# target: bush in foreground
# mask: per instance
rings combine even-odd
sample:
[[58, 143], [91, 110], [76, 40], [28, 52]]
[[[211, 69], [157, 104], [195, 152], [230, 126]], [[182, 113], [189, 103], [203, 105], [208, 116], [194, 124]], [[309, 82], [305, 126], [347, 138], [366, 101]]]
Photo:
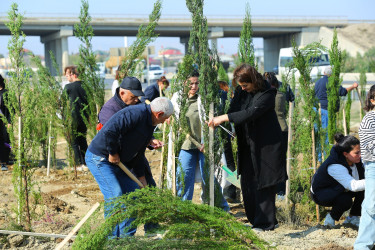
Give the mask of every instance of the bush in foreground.
[[[225, 248], [228, 249], [266, 249], [267, 243], [257, 238], [250, 228], [237, 221], [229, 214], [217, 208], [213, 208], [206, 205], [198, 205], [188, 201], [183, 201], [179, 198], [172, 195], [171, 191], [154, 188], [145, 188], [123, 196], [117, 199], [113, 203], [114, 208], [113, 215], [102, 223], [98, 225], [96, 217], [102, 215], [98, 212], [81, 230], [73, 245], [73, 249], [104, 249], [109, 248], [114, 249], [118, 248], [125, 249], [193, 249]], [[108, 236], [111, 232], [114, 225], [123, 220], [132, 217], [137, 217], [131, 226], [137, 227], [140, 225], [151, 222], [160, 224], [158, 231], [162, 230], [165, 231], [162, 239], [154, 239], [146, 237], [132, 237], [108, 240]], [[126, 211], [122, 209], [124, 206], [128, 207]]]

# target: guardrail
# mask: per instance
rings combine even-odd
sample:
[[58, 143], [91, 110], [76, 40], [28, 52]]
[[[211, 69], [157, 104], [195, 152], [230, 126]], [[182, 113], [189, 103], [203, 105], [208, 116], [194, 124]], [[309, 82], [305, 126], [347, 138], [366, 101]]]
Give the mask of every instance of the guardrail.
[[[324, 24], [329, 25], [346, 25], [354, 23], [375, 23], [375, 20], [357, 19], [351, 20], [344, 16], [273, 16], [255, 15], [251, 17], [253, 25], [262, 24], [276, 24], [280, 25], [295, 24], [300, 24], [308, 26], [313, 25], [320, 25]], [[46, 13], [30, 13], [25, 15], [24, 24], [40, 22], [73, 24], [79, 22], [78, 14], [64, 14], [60, 13], [56, 14]], [[148, 23], [148, 15], [108, 14], [92, 14], [92, 24], [105, 23]], [[237, 24], [242, 25], [243, 21], [242, 17], [227, 15], [213, 16], [215, 15], [208, 15], [207, 18], [209, 24]], [[159, 25], [165, 23], [186, 24], [191, 24], [191, 17], [188, 15], [163, 15], [159, 21]], [[0, 13], [0, 23], [8, 21], [7, 13]]]

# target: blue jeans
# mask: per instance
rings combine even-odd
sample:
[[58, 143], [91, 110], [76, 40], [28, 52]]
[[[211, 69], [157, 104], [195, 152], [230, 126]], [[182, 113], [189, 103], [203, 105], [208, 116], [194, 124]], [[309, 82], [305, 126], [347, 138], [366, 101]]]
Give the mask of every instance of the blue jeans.
[[[183, 199], [181, 200], [192, 200], [194, 191], [195, 175], [195, 170], [198, 162], [202, 178], [203, 201], [208, 196], [205, 191], [207, 189], [205, 180], [209, 174], [204, 172], [204, 154], [197, 149], [192, 149], [190, 150], [181, 150], [179, 156], [179, 161], [181, 165], [177, 167], [177, 181], [176, 183], [177, 195]], [[225, 211], [229, 211], [229, 206], [227, 202], [223, 196], [221, 188], [218, 183], [215, 176], [215, 206], [221, 207]], [[181, 170], [183, 171], [184, 177], [183, 183], [181, 179], [182, 175]]]
[[[327, 130], [328, 124], [328, 110], [322, 109], [321, 110], [321, 129], [323, 129], [325, 130], [324, 141], [324, 145], [329, 145], [328, 136], [328, 128]], [[317, 139], [317, 151], [318, 159], [320, 162], [324, 162], [322, 160], [322, 146], [319, 139], [318, 141]], [[324, 146], [323, 154], [325, 159], [327, 155], [327, 153]], [[314, 127], [317, 132], [317, 125], [315, 122]], [[318, 112], [318, 111], [315, 107], [313, 111]]]
[[357, 250], [372, 249], [375, 243], [375, 162], [366, 162], [365, 165], [365, 181], [366, 179], [365, 188], [365, 196], [364, 200], [362, 204], [362, 209], [358, 234], [357, 238], [354, 245], [354, 249]]
[[[110, 216], [113, 212], [113, 199], [134, 191], [139, 188], [138, 185], [125, 174], [121, 168], [111, 163], [105, 158], [94, 154], [87, 150], [85, 158], [87, 166], [90, 170], [92, 174], [97, 182], [102, 193], [104, 197], [105, 202], [104, 207], [104, 217], [106, 218]], [[129, 218], [116, 225], [112, 233], [113, 236], [118, 237], [131, 236], [135, 234], [137, 228], [130, 228], [130, 225], [134, 218]]]

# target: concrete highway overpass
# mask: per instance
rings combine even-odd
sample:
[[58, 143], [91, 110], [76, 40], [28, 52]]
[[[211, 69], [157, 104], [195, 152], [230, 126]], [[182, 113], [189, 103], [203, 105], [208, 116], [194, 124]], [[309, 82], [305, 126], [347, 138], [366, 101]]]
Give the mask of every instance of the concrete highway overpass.
[[[252, 16], [253, 36], [264, 38], [264, 52], [265, 70], [270, 70], [277, 65], [279, 49], [285, 47], [290, 47], [292, 39], [296, 41], [297, 45], [304, 45], [319, 40], [319, 30], [321, 26], [330, 27], [344, 27], [352, 23], [365, 22], [374, 22], [374, 20], [349, 20], [343, 17], [303, 16]], [[46, 65], [51, 69], [53, 68], [48, 51], [52, 50], [55, 55], [57, 61], [62, 68], [69, 64], [68, 59], [69, 50], [67, 38], [74, 35], [74, 24], [79, 22], [78, 16], [49, 16], [45, 14], [25, 15], [23, 30], [26, 35], [41, 37], [41, 41], [45, 46]], [[136, 36], [139, 26], [148, 22], [148, 16], [141, 16], [137, 15], [131, 16], [114, 15], [110, 16], [96, 16], [92, 16], [92, 25], [95, 36]], [[233, 16], [207, 16], [209, 31], [209, 35], [213, 43], [216, 44], [216, 39], [226, 37], [239, 37], [243, 22], [243, 17]], [[156, 31], [161, 37], [180, 37], [180, 42], [185, 44], [186, 49], [191, 27], [191, 18], [187, 16], [178, 16], [164, 15], [159, 21]], [[0, 35], [11, 35], [5, 24], [8, 20], [6, 14], [0, 15]]]

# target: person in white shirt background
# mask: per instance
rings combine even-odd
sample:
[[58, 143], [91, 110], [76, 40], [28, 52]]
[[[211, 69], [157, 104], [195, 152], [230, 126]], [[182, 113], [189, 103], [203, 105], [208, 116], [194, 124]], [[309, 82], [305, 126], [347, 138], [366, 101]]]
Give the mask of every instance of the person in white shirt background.
[[115, 79], [112, 84], [111, 91], [112, 89], [112, 96], [115, 95], [116, 91], [116, 90], [119, 86], [119, 82], [118, 81], [120, 77], [120, 75], [119, 77], [121, 65], [119, 65], [117, 70], [116, 71]]

